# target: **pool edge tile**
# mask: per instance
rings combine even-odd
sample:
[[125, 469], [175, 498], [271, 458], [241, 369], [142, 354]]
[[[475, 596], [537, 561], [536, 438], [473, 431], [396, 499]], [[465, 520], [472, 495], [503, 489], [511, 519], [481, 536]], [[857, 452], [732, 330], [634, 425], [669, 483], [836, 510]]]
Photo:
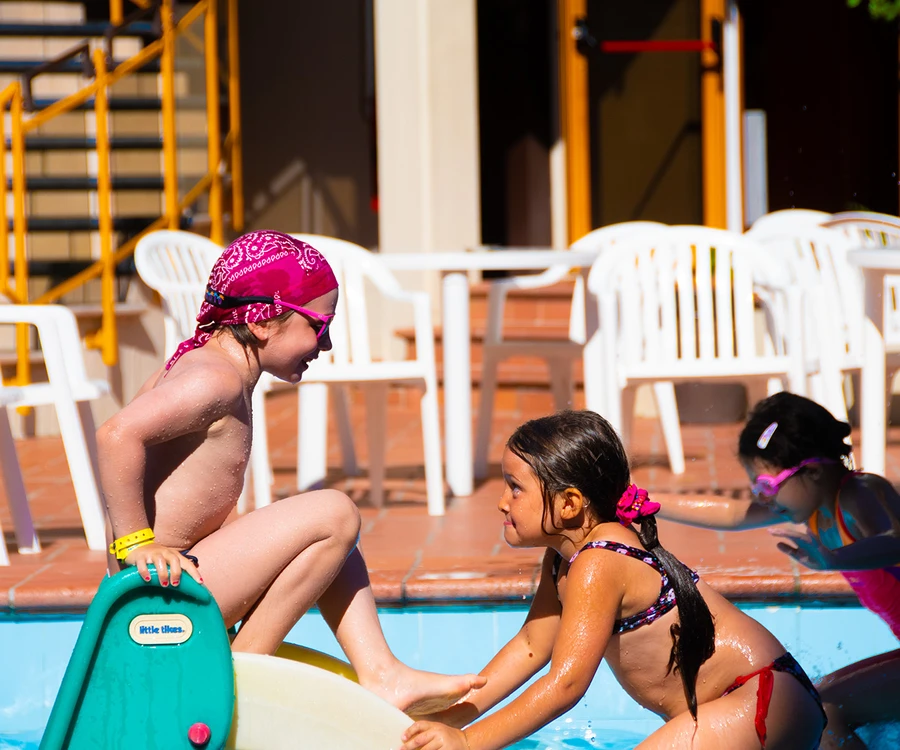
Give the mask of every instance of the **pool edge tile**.
[[478, 579], [426, 578], [416, 575], [406, 581], [404, 594], [406, 602], [461, 600], [504, 601], [520, 601], [533, 597], [535, 590], [535, 579], [533, 573], [529, 572], [525, 574], [503, 575], [495, 575]]

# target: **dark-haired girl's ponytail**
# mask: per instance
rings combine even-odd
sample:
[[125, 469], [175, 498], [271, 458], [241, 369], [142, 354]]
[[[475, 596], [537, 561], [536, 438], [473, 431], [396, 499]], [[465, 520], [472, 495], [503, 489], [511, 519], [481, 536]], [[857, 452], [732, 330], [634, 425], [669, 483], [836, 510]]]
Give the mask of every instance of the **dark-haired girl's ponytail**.
[[673, 644], [667, 668], [667, 674], [674, 669], [680, 673], [690, 713], [696, 722], [697, 716], [696, 682], [700, 667], [715, 652], [715, 628], [712, 615], [697, 587], [691, 570], [659, 544], [655, 514], [659, 509], [659, 505], [649, 500], [648, 493], [632, 484], [623, 494], [617, 505], [616, 516], [625, 526], [637, 522], [639, 526], [638, 536], [644, 548], [656, 558], [665, 572], [674, 591], [679, 617], [679, 623], [673, 624], [670, 631], [673, 639]]

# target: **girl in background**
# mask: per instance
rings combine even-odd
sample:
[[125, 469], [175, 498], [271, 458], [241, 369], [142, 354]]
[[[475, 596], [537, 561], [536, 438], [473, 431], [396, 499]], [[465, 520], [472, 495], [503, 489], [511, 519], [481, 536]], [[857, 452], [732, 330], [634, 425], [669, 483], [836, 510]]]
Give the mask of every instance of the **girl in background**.
[[[738, 530], [788, 522], [805, 525], [805, 531], [779, 530], [771, 532], [784, 539], [777, 548], [810, 569], [842, 572], [862, 604], [883, 618], [896, 636], [900, 638], [900, 496], [884, 477], [852, 470], [851, 449], [846, 441], [851, 426], [834, 418], [821, 404], [784, 391], [759, 402], [752, 411], [739, 439], [738, 454], [751, 482], [753, 499], [705, 497], [700, 500], [674, 496], [665, 502], [662, 517], [708, 528]], [[823, 678], [818, 685], [830, 721], [821, 747], [860, 750], [867, 747], [854, 730], [863, 724], [900, 719], [900, 649], [847, 666]]]

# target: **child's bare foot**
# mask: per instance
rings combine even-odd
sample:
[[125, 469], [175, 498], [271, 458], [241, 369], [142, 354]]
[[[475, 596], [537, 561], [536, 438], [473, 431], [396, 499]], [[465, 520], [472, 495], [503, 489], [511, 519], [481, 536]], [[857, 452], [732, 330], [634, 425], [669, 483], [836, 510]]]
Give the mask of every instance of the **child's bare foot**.
[[471, 690], [483, 687], [487, 681], [486, 677], [474, 674], [458, 675], [446, 675], [418, 670], [399, 664], [396, 670], [388, 675], [382, 675], [378, 683], [371, 683], [360, 675], [360, 682], [365, 687], [412, 717], [418, 717], [443, 711], [456, 703]]

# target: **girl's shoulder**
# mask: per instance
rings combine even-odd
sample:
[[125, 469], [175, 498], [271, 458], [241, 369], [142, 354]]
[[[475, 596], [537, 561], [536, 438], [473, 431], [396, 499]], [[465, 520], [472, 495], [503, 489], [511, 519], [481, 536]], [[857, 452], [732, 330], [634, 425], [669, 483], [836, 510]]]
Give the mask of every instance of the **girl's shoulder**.
[[853, 473], [843, 482], [839, 495], [841, 502], [857, 500], [864, 500], [873, 493], [886, 496], [900, 497], [892, 483], [881, 475], [859, 471]]
[[246, 401], [245, 384], [240, 372], [226, 358], [198, 349], [184, 354], [168, 371], [162, 369], [154, 380], [149, 381], [132, 403], [151, 408], [195, 414], [213, 414], [221, 416], [237, 408]]
[[205, 347], [194, 349], [184, 353], [172, 366], [169, 370], [162, 370], [156, 382], [157, 386], [176, 380], [183, 381], [198, 380], [214, 387], [229, 390], [241, 390], [243, 385], [243, 379], [239, 370], [228, 354], [208, 344]]
[[838, 495], [839, 511], [845, 519], [849, 517], [863, 534], [879, 533], [889, 528], [900, 529], [900, 495], [892, 484], [881, 475], [859, 472], [853, 475], [844, 483]]
[[638, 560], [652, 567], [658, 566], [657, 558], [642, 547], [636, 536], [631, 539], [626, 530], [625, 534], [610, 534], [601, 539], [594, 539], [582, 545], [578, 550], [567, 562], [571, 566], [578, 562], [578, 567], [609, 571], [633, 570], [631, 560]]

